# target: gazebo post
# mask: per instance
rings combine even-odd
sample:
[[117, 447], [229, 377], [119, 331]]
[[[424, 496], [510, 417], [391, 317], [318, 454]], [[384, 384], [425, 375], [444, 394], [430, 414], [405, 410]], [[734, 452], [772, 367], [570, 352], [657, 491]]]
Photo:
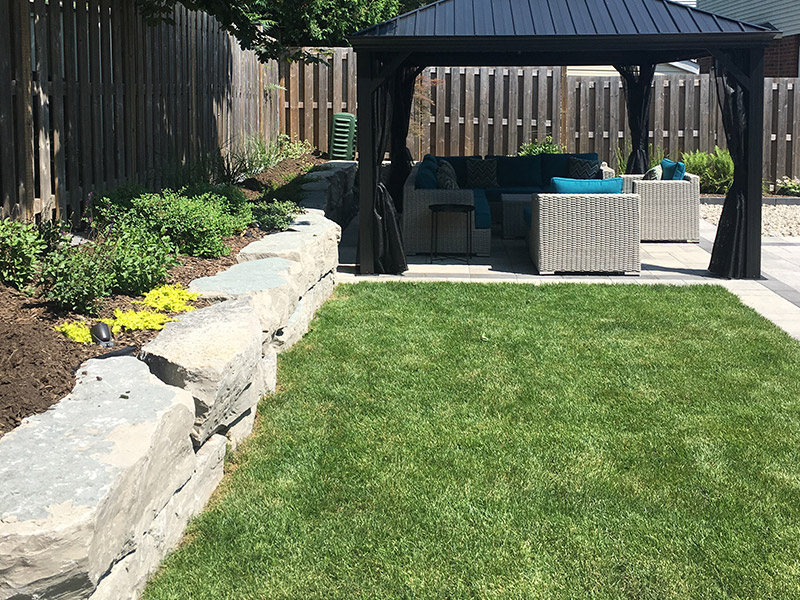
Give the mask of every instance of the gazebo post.
[[745, 277], [757, 279], [761, 277], [761, 242], [763, 149], [764, 65], [764, 48], [753, 48], [749, 50], [748, 63], [749, 88], [748, 140], [746, 248], [745, 263]]
[[373, 105], [372, 101], [374, 60], [373, 53], [363, 50], [357, 52], [357, 109], [358, 135], [359, 211], [360, 218], [359, 226], [358, 255], [357, 259], [360, 274], [370, 274], [374, 272], [373, 220], [372, 218], [374, 197], [376, 187], [374, 163], [375, 142], [373, 128]]

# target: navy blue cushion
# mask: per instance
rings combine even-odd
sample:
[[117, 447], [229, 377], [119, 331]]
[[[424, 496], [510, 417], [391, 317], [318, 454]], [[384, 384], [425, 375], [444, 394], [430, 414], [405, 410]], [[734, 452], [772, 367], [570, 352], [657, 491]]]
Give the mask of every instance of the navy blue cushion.
[[475, 229], [491, 229], [491, 214], [488, 200], [486, 195], [483, 190], [479, 189], [473, 189], [475, 212]]
[[661, 161], [660, 164], [662, 168], [662, 180], [683, 180], [685, 175], [685, 164], [682, 162], [675, 162], [666, 158]]
[[423, 158], [423, 162], [432, 162], [433, 164], [438, 166], [438, 162], [437, 158], [433, 155], [429, 154], [426, 154]]
[[530, 229], [532, 221], [532, 205], [525, 205], [523, 208], [523, 218], [527, 229]]
[[507, 186], [495, 188], [488, 188], [484, 190], [489, 201], [492, 202], [501, 202], [501, 194], [522, 194], [545, 193], [550, 191], [550, 186], [540, 186], [511, 187]]
[[418, 167], [415, 183], [417, 189], [438, 189], [435, 162], [423, 160]]
[[501, 187], [518, 187], [539, 186], [543, 185], [542, 176], [542, 162], [540, 154], [535, 156], [488, 156], [485, 158], [493, 158], [497, 160], [497, 179]]
[[551, 188], [553, 193], [560, 194], [609, 194], [622, 193], [623, 185], [623, 179], [619, 177], [607, 179], [573, 179], [554, 177], [551, 181]]
[[585, 153], [581, 154], [541, 154], [542, 168], [542, 184], [547, 185], [553, 177], [560, 177], [564, 178], [568, 177], [569, 171], [568, 165], [570, 157], [574, 157], [589, 160], [599, 160], [598, 154], [594, 153]]

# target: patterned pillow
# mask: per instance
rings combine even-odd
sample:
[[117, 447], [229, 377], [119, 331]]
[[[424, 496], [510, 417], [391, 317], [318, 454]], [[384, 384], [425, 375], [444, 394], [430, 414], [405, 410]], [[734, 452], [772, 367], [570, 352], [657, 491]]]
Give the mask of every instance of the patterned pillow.
[[472, 188], [486, 188], [499, 187], [497, 177], [497, 161], [494, 159], [467, 159], [467, 187]]
[[459, 189], [456, 174], [454, 168], [451, 163], [445, 160], [440, 160], [437, 172], [437, 184], [439, 189]]
[[600, 173], [600, 164], [599, 160], [582, 159], [570, 156], [568, 164], [568, 177], [574, 179], [596, 179]]
[[656, 165], [645, 173], [642, 180], [662, 180], [662, 175], [663, 170], [660, 165]]

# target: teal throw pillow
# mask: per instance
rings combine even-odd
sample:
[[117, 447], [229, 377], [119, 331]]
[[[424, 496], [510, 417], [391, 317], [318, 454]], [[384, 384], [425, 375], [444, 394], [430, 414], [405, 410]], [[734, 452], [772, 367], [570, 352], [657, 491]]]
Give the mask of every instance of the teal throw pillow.
[[553, 193], [560, 194], [618, 194], [622, 193], [623, 185], [623, 179], [620, 177], [605, 179], [574, 179], [555, 177], [551, 181], [551, 189]]
[[685, 175], [685, 164], [682, 162], [675, 162], [669, 159], [663, 159], [660, 165], [662, 169], [662, 180], [683, 180]]

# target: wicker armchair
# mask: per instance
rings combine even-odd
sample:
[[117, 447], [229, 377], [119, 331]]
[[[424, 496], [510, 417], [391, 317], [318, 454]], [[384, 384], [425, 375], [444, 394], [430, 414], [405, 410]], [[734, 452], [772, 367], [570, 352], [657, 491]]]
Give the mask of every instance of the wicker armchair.
[[623, 193], [637, 193], [641, 198], [641, 237], [643, 241], [686, 241], [695, 242], [699, 241], [700, 184], [698, 175], [686, 174], [683, 180], [670, 181], [658, 180], [643, 180], [641, 175], [623, 175]]
[[[421, 254], [430, 252], [431, 236], [431, 212], [428, 207], [432, 204], [464, 204], [475, 205], [472, 189], [447, 190], [441, 189], [417, 189], [415, 185], [417, 169], [415, 165], [406, 181], [403, 191], [402, 229], [404, 249], [407, 254]], [[454, 214], [443, 214], [439, 216], [437, 248], [439, 252], [448, 254], [465, 253], [464, 216]], [[490, 256], [491, 229], [475, 229], [473, 223], [472, 240], [472, 248], [474, 253], [480, 256]]]
[[559, 272], [609, 272], [636, 273], [640, 271], [639, 196], [635, 194], [534, 194], [532, 198], [532, 220], [529, 238], [529, 251], [535, 266], [541, 275]]

